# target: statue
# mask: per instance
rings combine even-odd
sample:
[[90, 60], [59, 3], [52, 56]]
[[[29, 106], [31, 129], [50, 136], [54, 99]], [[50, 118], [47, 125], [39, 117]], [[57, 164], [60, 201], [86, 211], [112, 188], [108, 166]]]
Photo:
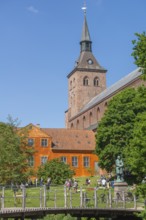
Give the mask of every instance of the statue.
[[117, 178], [116, 182], [124, 182], [124, 165], [123, 161], [120, 156], [117, 156], [116, 163], [116, 174]]

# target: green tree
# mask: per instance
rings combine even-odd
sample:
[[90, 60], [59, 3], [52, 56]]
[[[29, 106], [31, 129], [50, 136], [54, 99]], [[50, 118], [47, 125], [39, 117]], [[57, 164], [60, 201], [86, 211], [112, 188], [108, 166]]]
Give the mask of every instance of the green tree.
[[23, 136], [20, 131], [19, 133], [17, 127], [14, 125], [15, 123], [11, 121], [11, 123], [6, 123], [0, 122], [0, 183], [6, 184], [7, 183], [8, 184], [12, 182], [17, 182], [17, 183], [25, 181], [29, 177], [30, 171], [28, 165], [27, 158], [32, 152], [28, 151], [30, 150], [26, 147], [26, 136], [24, 136], [24, 130], [23, 132]]
[[38, 177], [41, 178], [41, 177], [46, 181], [48, 177], [49, 176], [54, 184], [64, 184], [66, 179], [72, 178], [74, 174], [74, 171], [69, 168], [71, 167], [63, 162], [61, 162], [58, 158], [54, 158], [56, 159], [51, 160], [46, 163], [42, 165], [38, 168]]
[[132, 55], [134, 58], [135, 60], [135, 64], [139, 67], [143, 69], [141, 69], [143, 74], [142, 77], [145, 81], [146, 79], [146, 33], [144, 32], [141, 34], [137, 33], [135, 34], [137, 38], [137, 40], [133, 40], [132, 42], [134, 46], [133, 49]]
[[113, 97], [113, 98], [109, 103], [108, 108], [98, 127], [96, 137], [96, 152], [99, 157], [99, 164], [101, 168], [105, 168], [108, 171], [112, 171], [114, 167], [115, 163], [115, 159], [118, 154], [122, 154], [125, 160], [127, 167], [128, 165], [128, 157], [129, 155], [125, 149], [131, 146], [132, 141], [134, 136], [134, 126], [136, 122], [137, 118], [141, 113], [146, 112], [146, 87], [139, 87], [138, 89], [130, 88], [125, 90]]
[[[125, 150], [125, 154], [127, 155], [127, 160], [126, 162], [129, 169], [134, 175], [136, 175], [140, 182], [143, 180], [146, 175], [146, 136], [146, 112], [143, 112], [136, 117], [136, 121], [134, 125], [133, 134], [133, 138], [131, 139], [129, 144]], [[146, 197], [146, 194], [145, 195]]]

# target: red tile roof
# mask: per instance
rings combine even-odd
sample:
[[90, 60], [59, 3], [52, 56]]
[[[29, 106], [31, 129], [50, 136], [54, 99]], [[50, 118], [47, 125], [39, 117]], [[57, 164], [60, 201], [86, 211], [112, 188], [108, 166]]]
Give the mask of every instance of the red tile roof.
[[52, 137], [53, 146], [52, 147], [57, 150], [85, 150], [94, 151], [95, 149], [95, 134], [93, 131], [85, 130], [77, 130], [58, 128], [41, 128], [41, 130], [48, 134], [48, 135]]

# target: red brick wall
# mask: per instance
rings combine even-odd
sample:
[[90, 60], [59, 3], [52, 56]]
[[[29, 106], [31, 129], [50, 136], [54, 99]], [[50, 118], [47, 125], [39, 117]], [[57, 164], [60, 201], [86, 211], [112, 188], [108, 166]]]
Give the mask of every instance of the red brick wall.
[[98, 103], [90, 109], [75, 117], [66, 123], [67, 127], [68, 128], [81, 129], [85, 129], [89, 127], [94, 124], [98, 123], [101, 119], [103, 117], [104, 113], [107, 108], [109, 100], [115, 95], [119, 92], [128, 87], [137, 87], [141, 85], [145, 85], [146, 87], [146, 82], [143, 82], [139, 77], [138, 79], [117, 91], [113, 94], [103, 100], [99, 103]]
[[[87, 72], [77, 71], [69, 78], [68, 83], [68, 93], [69, 97], [68, 98], [70, 113], [68, 116], [70, 118], [77, 114], [82, 107], [87, 103], [94, 97], [98, 94], [102, 92], [106, 87], [106, 75], [105, 73], [95, 72]], [[85, 76], [87, 76], [89, 80], [88, 86], [84, 86], [83, 84], [83, 80]], [[95, 77], [98, 77], [99, 81], [99, 86], [95, 87], [93, 83]]]

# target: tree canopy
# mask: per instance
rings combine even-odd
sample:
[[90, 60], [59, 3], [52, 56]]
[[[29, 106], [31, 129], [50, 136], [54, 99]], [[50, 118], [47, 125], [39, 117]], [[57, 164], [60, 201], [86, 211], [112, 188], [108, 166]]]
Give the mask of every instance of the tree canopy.
[[38, 176], [40, 180], [42, 177], [45, 182], [49, 176], [50, 177], [52, 182], [52, 183], [57, 184], [64, 184], [66, 179], [72, 178], [74, 174], [74, 172], [75, 171], [71, 170], [69, 165], [64, 163], [65, 162], [61, 162], [59, 159], [55, 158], [56, 159], [51, 160], [46, 163], [42, 165], [38, 168]]
[[30, 170], [29, 170], [27, 158], [32, 152], [27, 148], [26, 143], [26, 136], [24, 136], [24, 130], [23, 132], [23, 136], [18, 130], [14, 123], [6, 123], [0, 122], [0, 183], [7, 184], [5, 183], [9, 184], [12, 182], [16, 183], [15, 182], [19, 183], [20, 182], [26, 181], [29, 175]]
[[135, 60], [135, 64], [139, 67], [143, 68], [141, 69], [143, 74], [142, 77], [145, 81], [146, 79], [146, 33], [144, 32], [141, 34], [137, 33], [135, 34], [137, 38], [137, 39], [132, 41], [133, 45], [134, 45], [132, 55], [133, 56]]
[[134, 124], [133, 133], [133, 138], [131, 139], [129, 144], [125, 150], [125, 154], [127, 155], [127, 164], [132, 173], [138, 177], [140, 182], [143, 180], [146, 175], [146, 136], [146, 112], [144, 112], [140, 114], [139, 113]]
[[[135, 153], [130, 151], [133, 151], [133, 146], [136, 146], [137, 153], [139, 152], [140, 144], [138, 146], [136, 142], [143, 140], [142, 136], [144, 135], [144, 125], [145, 124], [141, 125], [142, 120], [145, 118], [146, 106], [146, 87], [142, 86], [137, 89], [129, 88], [114, 96], [112, 100], [108, 103], [108, 108], [97, 129], [96, 140], [96, 152], [99, 157], [99, 164], [101, 168], [105, 168], [108, 171], [112, 171], [115, 163], [115, 159], [117, 155], [122, 154], [125, 160], [125, 164], [134, 174], [138, 174], [140, 172], [135, 167], [134, 171], [134, 166], [136, 167], [136, 162], [133, 157]], [[146, 145], [141, 143], [144, 151]], [[145, 171], [141, 172], [141, 179], [143, 174]], [[141, 136], [138, 134], [141, 129]], [[144, 162], [142, 163], [141, 167], [144, 165], [145, 168]], [[133, 159], [130, 163], [131, 157]], [[137, 133], [137, 138], [136, 136]]]

